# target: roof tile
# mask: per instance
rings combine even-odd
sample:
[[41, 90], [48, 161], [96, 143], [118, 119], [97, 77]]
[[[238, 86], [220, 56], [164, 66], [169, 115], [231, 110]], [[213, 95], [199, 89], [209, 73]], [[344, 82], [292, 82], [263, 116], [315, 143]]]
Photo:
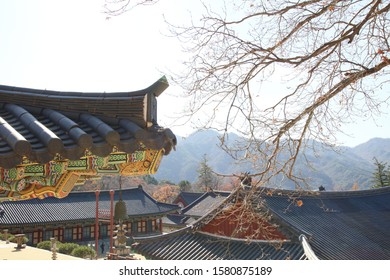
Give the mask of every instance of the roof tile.
[[[17, 201], [6, 201], [2, 203], [5, 211], [4, 217], [0, 218], [0, 225], [4, 226], [8, 225], [37, 224], [51, 223], [68, 221], [87, 220], [94, 219], [96, 211], [96, 196], [95, 192], [73, 192], [66, 197], [61, 199], [50, 197], [43, 199], [36, 199]], [[122, 190], [122, 199], [126, 202], [129, 218], [135, 218], [150, 215], [161, 215], [175, 211], [179, 208], [177, 205], [162, 203], [156, 201], [144, 191], [141, 187]], [[110, 196], [109, 191], [102, 191], [99, 195], [99, 209], [110, 209]], [[119, 197], [119, 190], [114, 193], [114, 201], [118, 201]]]

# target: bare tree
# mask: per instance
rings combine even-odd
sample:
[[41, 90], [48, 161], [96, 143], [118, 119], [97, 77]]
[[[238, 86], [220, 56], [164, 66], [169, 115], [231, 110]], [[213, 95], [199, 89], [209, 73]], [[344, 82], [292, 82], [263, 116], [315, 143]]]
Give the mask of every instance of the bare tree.
[[[337, 141], [336, 134], [342, 131], [344, 123], [353, 122], [355, 118], [363, 116], [375, 116], [381, 113], [381, 106], [388, 103], [389, 94], [380, 90], [388, 85], [389, 70], [390, 2], [378, 0], [289, 0], [245, 0], [217, 2], [203, 4], [204, 12], [199, 20], [194, 20], [187, 26], [170, 25], [173, 34], [181, 39], [191, 57], [186, 63], [186, 73], [177, 75], [175, 81], [185, 88], [189, 106], [183, 113], [187, 118], [203, 120], [198, 125], [203, 128], [214, 128], [225, 133], [235, 131], [247, 137], [246, 143], [236, 143], [235, 147], [225, 145], [225, 137], [220, 138], [222, 145], [233, 155], [257, 162], [256, 182], [267, 183], [277, 175], [293, 180], [298, 186], [302, 181], [293, 169], [298, 156], [311, 138], [326, 143], [333, 144]], [[154, 1], [134, 1], [131, 5], [158, 2]], [[129, 8], [128, 4], [123, 6], [123, 11]]]
[[138, 6], [143, 5], [152, 5], [158, 2], [160, 0], [105, 0], [105, 12], [110, 16], [115, 16], [120, 15]]

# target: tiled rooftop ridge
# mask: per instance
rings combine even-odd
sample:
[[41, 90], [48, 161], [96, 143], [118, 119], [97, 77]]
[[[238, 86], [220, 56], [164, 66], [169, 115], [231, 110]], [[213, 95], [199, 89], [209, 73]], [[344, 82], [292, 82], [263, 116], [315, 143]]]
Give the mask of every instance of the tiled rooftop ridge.
[[[0, 202], [4, 196], [10, 199], [24, 199], [48, 196], [64, 197], [70, 191], [81, 176], [100, 175], [104, 173], [114, 174], [137, 175], [154, 174], [157, 170], [162, 156], [170, 153], [177, 143], [176, 137], [170, 129], [161, 127], [157, 124], [157, 97], [169, 86], [164, 76], [146, 89], [131, 92], [99, 93], [67, 92], [42, 90], [5, 86], [0, 86]], [[45, 170], [32, 175], [26, 175], [27, 167]], [[122, 157], [119, 161], [113, 160], [112, 155]], [[59, 168], [62, 172], [56, 171], [51, 168]], [[41, 181], [43, 175], [47, 181]], [[83, 165], [82, 170], [76, 166]], [[52, 189], [41, 189], [46, 186]]]

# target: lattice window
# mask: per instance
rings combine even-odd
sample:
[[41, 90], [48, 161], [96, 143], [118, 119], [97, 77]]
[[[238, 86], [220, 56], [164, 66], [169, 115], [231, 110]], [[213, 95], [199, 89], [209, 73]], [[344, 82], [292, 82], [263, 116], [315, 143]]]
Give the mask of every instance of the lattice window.
[[146, 233], [147, 231], [147, 225], [146, 221], [138, 221], [137, 226], [138, 233]]

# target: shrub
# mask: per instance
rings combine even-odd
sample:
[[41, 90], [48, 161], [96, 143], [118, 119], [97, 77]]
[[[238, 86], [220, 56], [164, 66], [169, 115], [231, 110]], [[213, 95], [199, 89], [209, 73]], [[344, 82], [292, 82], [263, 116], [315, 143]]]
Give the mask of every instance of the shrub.
[[[6, 241], [5, 238], [5, 234], [1, 233], [0, 234], [0, 240]], [[7, 235], [7, 239], [9, 240], [14, 238], [14, 235], [9, 233]]]
[[81, 245], [79, 245], [75, 243], [63, 243], [59, 245], [58, 252], [64, 254], [71, 255], [72, 251], [76, 248], [80, 246]]
[[39, 242], [36, 247], [40, 249], [49, 250], [50, 252], [51, 248], [51, 241], [41, 241], [43, 242]]
[[[51, 241], [47, 240], [45, 241], [40, 242], [37, 244], [37, 248], [51, 251]], [[59, 247], [63, 245], [61, 242], [57, 241], [56, 244], [57, 242], [57, 249], [58, 251]]]
[[[16, 237], [13, 235], [9, 238], [8, 239], [9, 241], [13, 243], [16, 243], [17, 241]], [[27, 244], [29, 240], [27, 237], [23, 237], [23, 244]]]
[[95, 250], [90, 247], [83, 245], [81, 246], [79, 246], [74, 249], [71, 254], [73, 256], [81, 258], [94, 258], [96, 254], [95, 255]]

